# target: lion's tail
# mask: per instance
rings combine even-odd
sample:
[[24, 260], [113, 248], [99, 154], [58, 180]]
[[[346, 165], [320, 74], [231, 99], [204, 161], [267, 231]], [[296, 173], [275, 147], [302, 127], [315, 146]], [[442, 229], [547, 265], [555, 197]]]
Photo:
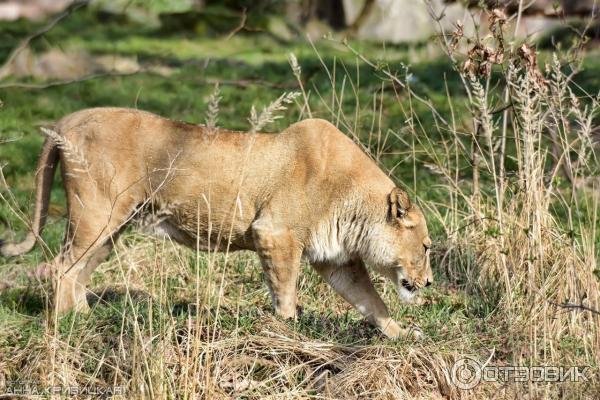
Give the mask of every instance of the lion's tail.
[[36, 172], [36, 181], [35, 208], [32, 221], [29, 232], [23, 241], [19, 243], [13, 243], [0, 241], [0, 255], [7, 257], [19, 255], [30, 251], [34, 246], [45, 224], [49, 203], [52, 183], [59, 157], [59, 149], [51, 137], [46, 137], [39, 159]]

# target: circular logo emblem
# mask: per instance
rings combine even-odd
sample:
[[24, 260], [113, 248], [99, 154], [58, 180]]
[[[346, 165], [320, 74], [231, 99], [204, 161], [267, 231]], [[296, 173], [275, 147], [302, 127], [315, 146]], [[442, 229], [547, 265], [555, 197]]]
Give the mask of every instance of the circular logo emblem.
[[478, 385], [481, 380], [482, 371], [481, 364], [475, 359], [469, 357], [465, 357], [456, 361], [451, 370], [451, 382], [457, 387], [463, 390], [468, 390], [473, 388]]

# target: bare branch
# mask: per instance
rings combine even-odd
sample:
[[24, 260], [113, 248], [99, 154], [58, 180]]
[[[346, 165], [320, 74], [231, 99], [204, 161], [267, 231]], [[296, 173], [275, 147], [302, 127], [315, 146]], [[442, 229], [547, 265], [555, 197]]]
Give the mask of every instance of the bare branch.
[[596, 316], [600, 316], [600, 311], [597, 310], [589, 307], [582, 304], [564, 303], [561, 304], [548, 300], [549, 303], [557, 307], [565, 309], [571, 311], [586, 311], [590, 312], [594, 315]]
[[46, 25], [37, 31], [29, 35], [19, 43], [19, 44], [11, 53], [5, 62], [0, 68], [0, 79], [4, 78], [10, 74], [10, 66], [17, 56], [26, 48], [27, 48], [30, 42], [38, 37], [43, 35], [51, 30], [62, 20], [78, 9], [88, 4], [88, 1], [77, 1], [53, 19]]

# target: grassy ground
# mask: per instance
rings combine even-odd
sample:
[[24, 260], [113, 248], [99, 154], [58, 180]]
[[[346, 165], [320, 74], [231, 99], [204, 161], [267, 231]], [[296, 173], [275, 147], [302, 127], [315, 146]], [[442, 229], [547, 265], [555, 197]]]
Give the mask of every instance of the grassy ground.
[[[148, 72], [125, 76], [105, 76], [81, 82], [38, 89], [0, 88], [0, 160], [10, 193], [3, 189], [4, 202], [0, 203], [0, 238], [20, 239], [25, 229], [22, 217], [29, 215], [35, 163], [42, 141], [37, 129], [73, 111], [92, 106], [136, 107], [180, 120], [202, 124], [214, 82], [221, 82], [220, 127], [246, 130], [251, 106], [263, 107], [286, 91], [298, 89], [286, 55], [292, 51], [298, 57], [314, 117], [329, 119], [360, 142], [398, 182], [417, 195], [428, 212], [434, 247], [436, 285], [424, 292], [424, 306], [401, 305], [393, 289], [377, 276], [373, 276], [394, 317], [404, 325], [417, 324], [428, 337], [421, 344], [407, 339], [389, 341], [368, 325], [306, 266], [300, 281], [301, 314], [296, 321], [282, 321], [273, 316], [257, 258], [252, 254], [198, 254], [167, 242], [141, 236], [131, 229], [122, 238], [113, 256], [99, 267], [93, 278], [90, 315], [71, 315], [52, 323], [47, 321], [48, 285], [26, 275], [61, 247], [66, 210], [59, 176], [53, 186], [49, 220], [43, 235], [49, 251], [37, 249], [24, 256], [0, 260], [0, 277], [7, 288], [0, 293], [0, 374], [5, 381], [26, 380], [45, 385], [122, 385], [132, 397], [285, 397], [340, 397], [425, 398], [529, 394], [532, 398], [590, 396], [599, 389], [597, 375], [587, 383], [562, 383], [557, 385], [483, 384], [471, 392], [452, 387], [447, 376], [455, 360], [467, 354], [496, 365], [539, 363], [539, 355], [550, 348], [570, 366], [583, 361], [597, 374], [597, 355], [590, 354], [586, 339], [569, 331], [532, 347], [532, 332], [515, 323], [529, 318], [524, 310], [516, 320], [501, 310], [504, 295], [488, 279], [472, 285], [473, 270], [483, 269], [481, 253], [467, 247], [450, 248], [449, 211], [457, 199], [448, 193], [447, 184], [432, 167], [433, 153], [441, 134], [427, 107], [384, 79], [383, 71], [362, 63], [345, 45], [331, 41], [282, 43], [266, 34], [206, 37], [179, 31], [153, 31], [112, 19], [100, 22], [91, 14], [81, 12], [66, 19], [34, 44], [35, 52], [54, 47], [134, 57], [144, 66], [167, 66], [173, 71], [170, 77]], [[416, 93], [430, 99], [440, 113], [455, 116], [455, 124], [466, 133], [470, 129], [466, 96], [459, 78], [443, 54], [430, 45], [387, 47], [371, 44], [351, 43], [366, 57], [403, 76], [403, 65], [412, 65], [409, 82]], [[33, 27], [25, 22], [0, 25], [0, 61]], [[600, 64], [592, 61], [597, 52], [587, 57], [577, 82], [590, 92], [600, 89]], [[265, 130], [276, 132], [307, 115], [298, 102]], [[579, 218], [597, 224], [597, 202], [579, 209]], [[468, 154], [462, 153], [457, 172], [463, 182], [469, 179]], [[568, 224], [565, 209], [557, 206], [556, 218], [565, 230], [579, 229]], [[482, 176], [484, 196], [493, 193], [490, 177]], [[600, 246], [600, 228], [591, 234], [597, 250]], [[428, 132], [424, 138], [410, 132]]]

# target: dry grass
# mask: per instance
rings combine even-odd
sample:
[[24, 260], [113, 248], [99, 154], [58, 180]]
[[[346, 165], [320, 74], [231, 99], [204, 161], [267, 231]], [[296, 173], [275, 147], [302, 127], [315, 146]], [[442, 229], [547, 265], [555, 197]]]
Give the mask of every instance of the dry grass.
[[[227, 264], [222, 254], [211, 260], [206, 256], [201, 257], [201, 271], [194, 277], [195, 261], [184, 250], [170, 243], [131, 235], [124, 240], [138, 242], [119, 245], [115, 259], [100, 266], [94, 291], [101, 299], [89, 316], [73, 316], [63, 319], [59, 326], [46, 325], [29, 338], [26, 348], [18, 340], [3, 347], [11, 357], [0, 359], [1, 366], [7, 377], [27, 377], [43, 386], [123, 385], [132, 397], [185, 398], [353, 398], [362, 397], [391, 399], [412, 396], [428, 398], [459, 394], [449, 382], [447, 372], [460, 353], [446, 344], [408, 342], [381, 344], [340, 343], [302, 333], [302, 327], [277, 319], [268, 309], [268, 300], [259, 279], [247, 279], [260, 273], [257, 260], [249, 254], [233, 255]], [[316, 299], [330, 299], [333, 307], [348, 308], [308, 270], [300, 284], [305, 289], [301, 299], [306, 309], [298, 324], [316, 323], [326, 333], [353, 338], [367, 337], [377, 333], [352, 316], [353, 323], [346, 327], [336, 325], [340, 321], [328, 321]], [[23, 326], [8, 324], [2, 327], [4, 337], [16, 336]], [[118, 281], [126, 285], [111, 285], [104, 291], [107, 282]]]

